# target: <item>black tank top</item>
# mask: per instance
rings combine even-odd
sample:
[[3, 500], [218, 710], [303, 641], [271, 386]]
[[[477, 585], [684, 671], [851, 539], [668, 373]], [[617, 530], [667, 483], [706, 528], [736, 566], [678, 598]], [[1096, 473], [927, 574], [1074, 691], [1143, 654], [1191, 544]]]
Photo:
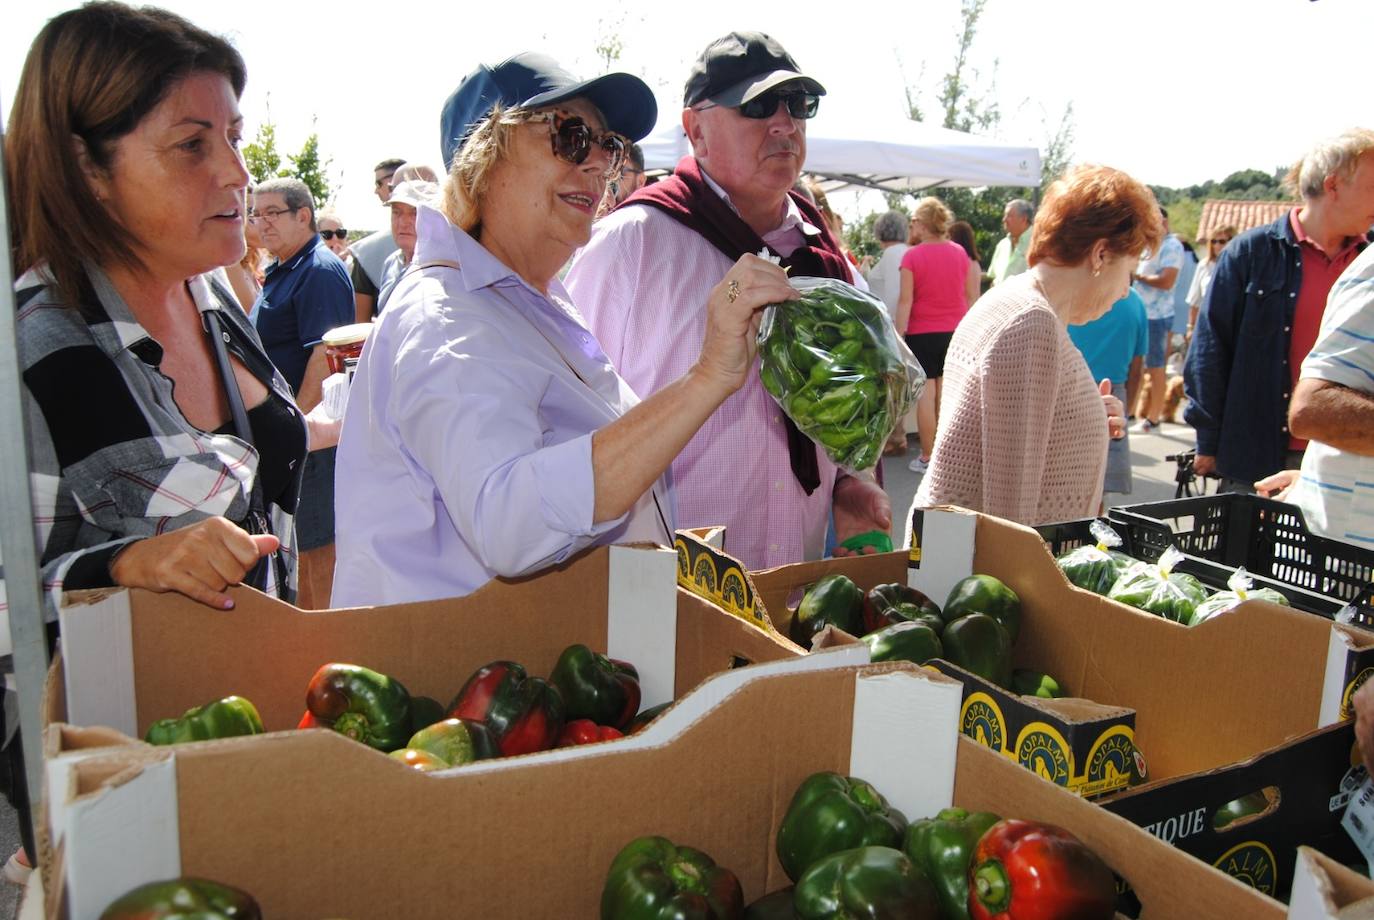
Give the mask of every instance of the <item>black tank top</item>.
[[[254, 445], [259, 454], [258, 481], [261, 486], [264, 503], [286, 506], [284, 499], [294, 482], [295, 472], [294, 462], [306, 454], [306, 432], [294, 411], [282, 400], [269, 393], [267, 399], [247, 412]], [[216, 429], [216, 434], [236, 435], [232, 419]]]

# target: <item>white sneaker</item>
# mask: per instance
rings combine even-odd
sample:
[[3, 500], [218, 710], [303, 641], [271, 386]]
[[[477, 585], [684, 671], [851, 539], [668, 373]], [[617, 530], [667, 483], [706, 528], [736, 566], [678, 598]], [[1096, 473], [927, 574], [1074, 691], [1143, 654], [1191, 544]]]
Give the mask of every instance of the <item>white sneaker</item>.
[[929, 465], [929, 461], [918, 456], [909, 463], [908, 468], [910, 471], [919, 475], [925, 473], [928, 469]]
[[1157, 422], [1152, 422], [1148, 419], [1141, 419], [1131, 427], [1131, 431], [1135, 433], [1150, 433], [1157, 430], [1161, 424]]

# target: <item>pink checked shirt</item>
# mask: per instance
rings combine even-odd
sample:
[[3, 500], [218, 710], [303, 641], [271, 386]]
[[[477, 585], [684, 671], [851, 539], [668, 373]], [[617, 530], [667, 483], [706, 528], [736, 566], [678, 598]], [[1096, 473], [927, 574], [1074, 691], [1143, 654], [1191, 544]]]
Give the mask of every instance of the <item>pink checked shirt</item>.
[[[734, 262], [692, 230], [649, 205], [623, 208], [599, 221], [589, 244], [578, 254], [564, 283], [619, 374], [644, 398], [686, 373], [699, 355], [704, 334], [707, 296]], [[672, 465], [679, 528], [726, 525], [726, 550], [754, 570], [822, 557], [836, 466], [819, 450], [820, 486], [808, 497], [792, 473], [782, 412], [762, 386], [755, 369], [748, 382], [709, 418]], [[804, 243], [805, 232], [819, 233], [804, 220], [789, 197], [787, 213], [778, 227], [763, 239], [779, 255], [785, 256]], [[728, 200], [722, 189], [707, 177], [712, 189]]]

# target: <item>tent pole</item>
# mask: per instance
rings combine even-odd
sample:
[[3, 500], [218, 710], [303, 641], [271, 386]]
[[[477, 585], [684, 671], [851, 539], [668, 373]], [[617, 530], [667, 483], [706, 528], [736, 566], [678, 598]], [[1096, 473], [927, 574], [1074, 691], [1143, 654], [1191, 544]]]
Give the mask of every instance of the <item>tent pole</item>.
[[38, 815], [43, 778], [41, 701], [48, 661], [39, 567], [36, 552], [25, 427], [23, 420], [17, 341], [13, 266], [11, 262], [8, 189], [5, 182], [4, 137], [0, 133], [0, 237], [7, 250], [0, 259], [0, 547], [17, 686], [30, 817]]

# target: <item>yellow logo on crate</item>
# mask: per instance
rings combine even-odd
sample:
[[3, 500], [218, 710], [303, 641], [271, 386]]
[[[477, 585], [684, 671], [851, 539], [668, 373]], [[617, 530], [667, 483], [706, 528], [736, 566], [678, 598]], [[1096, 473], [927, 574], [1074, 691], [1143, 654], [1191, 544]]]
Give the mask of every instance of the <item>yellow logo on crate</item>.
[[1346, 686], [1342, 699], [1339, 716], [1342, 721], [1354, 718], [1354, 712], [1352, 700], [1354, 695], [1374, 673], [1374, 668], [1365, 668]]
[[1072, 754], [1063, 736], [1052, 726], [1043, 722], [1032, 722], [1023, 729], [1015, 744], [1015, 760], [1041, 777], [1061, 786], [1068, 786], [1073, 773]]
[[[678, 535], [675, 543], [678, 559], [678, 584], [732, 614], [762, 628], [767, 628], [751, 587], [743, 572], [727, 557], [713, 552], [708, 546], [691, 542]], [[723, 566], [724, 572], [718, 570]]]
[[1082, 796], [1093, 796], [1130, 786], [1134, 775], [1137, 782], [1144, 778], [1145, 770], [1144, 760], [1135, 745], [1133, 731], [1128, 725], [1118, 725], [1110, 728], [1099, 737], [1089, 751], [1085, 781], [1079, 791]]
[[1269, 847], [1258, 841], [1248, 841], [1237, 845], [1229, 850], [1214, 862], [1214, 867], [1271, 897], [1277, 888], [1277, 874], [1275, 857]]
[[964, 702], [961, 714], [961, 732], [970, 737], [982, 745], [1000, 753], [1006, 753], [1005, 719], [995, 700], [986, 693], [974, 692]]

